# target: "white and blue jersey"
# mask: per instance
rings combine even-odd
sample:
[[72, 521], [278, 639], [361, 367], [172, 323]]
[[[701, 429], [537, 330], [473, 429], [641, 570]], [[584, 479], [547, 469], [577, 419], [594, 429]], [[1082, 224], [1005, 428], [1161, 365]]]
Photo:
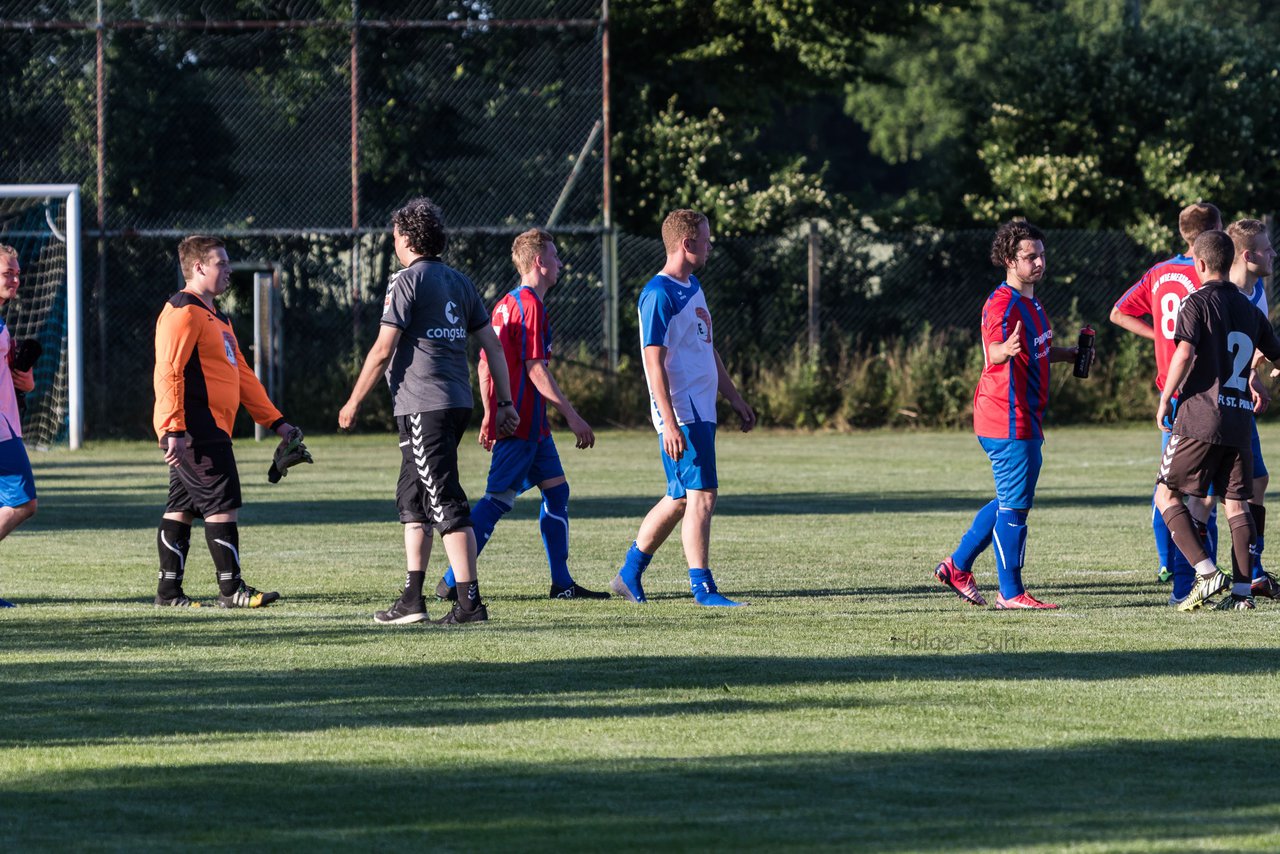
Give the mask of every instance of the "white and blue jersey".
[[1252, 292], [1246, 291], [1245, 294], [1250, 300], [1263, 314], [1269, 318], [1269, 308], [1264, 280], [1260, 278], [1255, 281]]
[[[652, 278], [642, 290], [638, 302], [641, 347], [662, 346], [668, 348], [664, 360], [672, 404], [678, 424], [715, 423], [718, 374], [713, 343], [711, 318], [700, 283], [693, 275], [688, 283], [682, 283], [662, 273]], [[650, 392], [652, 419], [657, 432], [663, 432], [664, 424], [653, 394], [653, 383], [646, 366], [646, 379]]]

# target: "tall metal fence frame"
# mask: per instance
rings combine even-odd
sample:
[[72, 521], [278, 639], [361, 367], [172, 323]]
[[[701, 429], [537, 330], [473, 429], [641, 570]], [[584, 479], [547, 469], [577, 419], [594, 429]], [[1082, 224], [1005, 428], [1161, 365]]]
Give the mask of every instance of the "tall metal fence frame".
[[[228, 239], [286, 237], [310, 235], [350, 240], [349, 284], [351, 301], [358, 308], [363, 298], [360, 279], [361, 255], [367, 240], [383, 238], [391, 232], [388, 224], [370, 224], [362, 208], [361, 135], [361, 46], [365, 34], [389, 30], [453, 31], [562, 30], [598, 33], [601, 99], [596, 124], [577, 158], [547, 222], [538, 224], [556, 228], [556, 233], [598, 240], [600, 280], [604, 302], [600, 330], [609, 369], [617, 369], [619, 348], [617, 241], [612, 211], [611, 141], [613, 132], [609, 104], [609, 1], [599, 0], [598, 17], [477, 18], [466, 16], [452, 19], [364, 17], [361, 0], [350, 0], [348, 18], [264, 19], [138, 19], [110, 17], [104, 0], [96, 0], [96, 14], [93, 20], [11, 20], [0, 14], [0, 32], [52, 33], [93, 32], [94, 40], [95, 193], [96, 205], [81, 234], [97, 247], [97, 274], [85, 270], [96, 316], [90, 322], [96, 324], [100, 365], [106, 365], [108, 332], [104, 307], [108, 288], [108, 241], [115, 239], [182, 238], [192, 229], [117, 227], [112, 226], [106, 176], [113, 153], [108, 147], [107, 128], [109, 117], [107, 44], [113, 33], [183, 31], [207, 34], [315, 30], [349, 32], [350, 110], [350, 225], [340, 228], [300, 224], [295, 228], [251, 228], [217, 229], [217, 235]], [[601, 197], [596, 223], [557, 223], [564, 201], [598, 141], [600, 147]], [[450, 227], [450, 234], [465, 237], [515, 235], [529, 225], [490, 225]], [[357, 311], [352, 309], [353, 326], [358, 324]], [[89, 175], [79, 182], [88, 190]]]

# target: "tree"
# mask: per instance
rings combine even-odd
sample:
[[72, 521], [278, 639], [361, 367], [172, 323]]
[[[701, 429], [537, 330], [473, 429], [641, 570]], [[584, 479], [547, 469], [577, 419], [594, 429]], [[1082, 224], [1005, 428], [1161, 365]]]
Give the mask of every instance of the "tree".
[[871, 129], [873, 151], [892, 162], [917, 161], [928, 165], [932, 178], [922, 186], [915, 209], [899, 208], [903, 217], [956, 225], [1023, 215], [1051, 227], [1123, 228], [1148, 245], [1170, 245], [1175, 210], [1194, 200], [1211, 198], [1227, 213], [1271, 211], [1276, 207], [1277, 140], [1271, 130], [1280, 116], [1280, 72], [1257, 28], [1217, 28], [1174, 16], [1172, 0], [1144, 13], [1144, 25], [1134, 28], [1115, 4], [1105, 7], [1094, 0], [1032, 4], [1001, 0], [985, 0], [971, 13], [933, 12], [922, 40], [910, 53], [899, 40], [883, 39], [871, 63], [879, 79], [849, 91], [848, 108]]

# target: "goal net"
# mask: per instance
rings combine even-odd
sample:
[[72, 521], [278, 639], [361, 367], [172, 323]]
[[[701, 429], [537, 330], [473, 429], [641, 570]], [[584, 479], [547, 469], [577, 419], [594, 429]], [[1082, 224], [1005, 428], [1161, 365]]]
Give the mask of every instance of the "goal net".
[[30, 449], [44, 449], [67, 441], [74, 448], [80, 446], [80, 406], [73, 406], [72, 373], [78, 387], [78, 371], [73, 371], [68, 351], [72, 332], [78, 340], [78, 324], [70, 321], [79, 314], [79, 234], [78, 189], [59, 185], [50, 187], [0, 186], [0, 242], [16, 248], [21, 269], [20, 285], [16, 297], [0, 309], [15, 348], [20, 342], [35, 341], [41, 352], [34, 365], [35, 389], [21, 398], [24, 441]]

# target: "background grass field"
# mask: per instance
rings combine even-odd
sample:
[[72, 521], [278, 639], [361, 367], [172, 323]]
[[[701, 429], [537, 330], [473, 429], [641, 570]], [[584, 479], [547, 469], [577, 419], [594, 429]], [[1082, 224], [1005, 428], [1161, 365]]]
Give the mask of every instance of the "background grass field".
[[[246, 580], [284, 594], [278, 606], [259, 612], [153, 610], [156, 521], [165, 496], [165, 471], [154, 448], [138, 442], [35, 455], [41, 514], [0, 546], [0, 593], [22, 607], [0, 613], [0, 845], [6, 849], [298, 849], [421, 847], [508, 849], [777, 848], [1105, 850], [1276, 849], [1280, 844], [1277, 642], [1280, 606], [1265, 601], [1254, 614], [1177, 614], [1164, 607], [1169, 589], [1155, 585], [1148, 513], [1157, 444], [1152, 428], [1052, 430], [1031, 530], [1025, 577], [1033, 593], [1064, 605], [1061, 613], [1003, 613], [964, 606], [929, 575], [991, 492], [989, 469], [973, 437], [963, 433], [720, 434], [722, 494], [713, 532], [713, 566], [723, 591], [752, 601], [750, 609], [704, 610], [692, 605], [678, 542], [669, 542], [645, 577], [651, 605], [549, 601], [534, 498], [524, 497], [481, 558], [482, 589], [494, 618], [485, 627], [376, 627], [370, 614], [391, 602], [403, 577], [402, 547], [392, 499], [398, 454], [393, 436], [319, 437], [310, 442], [318, 462], [268, 486], [269, 446], [238, 443], [246, 496], [241, 535]], [[604, 587], [662, 485], [652, 433], [603, 433], [595, 451], [563, 450], [572, 486], [572, 569], [585, 586]], [[185, 588], [206, 600], [216, 593], [211, 566], [197, 526]], [[487, 458], [467, 437], [463, 483], [478, 498]], [[995, 591], [990, 555], [977, 566], [980, 586]], [[1264, 426], [1264, 447], [1280, 447], [1280, 429]]]

